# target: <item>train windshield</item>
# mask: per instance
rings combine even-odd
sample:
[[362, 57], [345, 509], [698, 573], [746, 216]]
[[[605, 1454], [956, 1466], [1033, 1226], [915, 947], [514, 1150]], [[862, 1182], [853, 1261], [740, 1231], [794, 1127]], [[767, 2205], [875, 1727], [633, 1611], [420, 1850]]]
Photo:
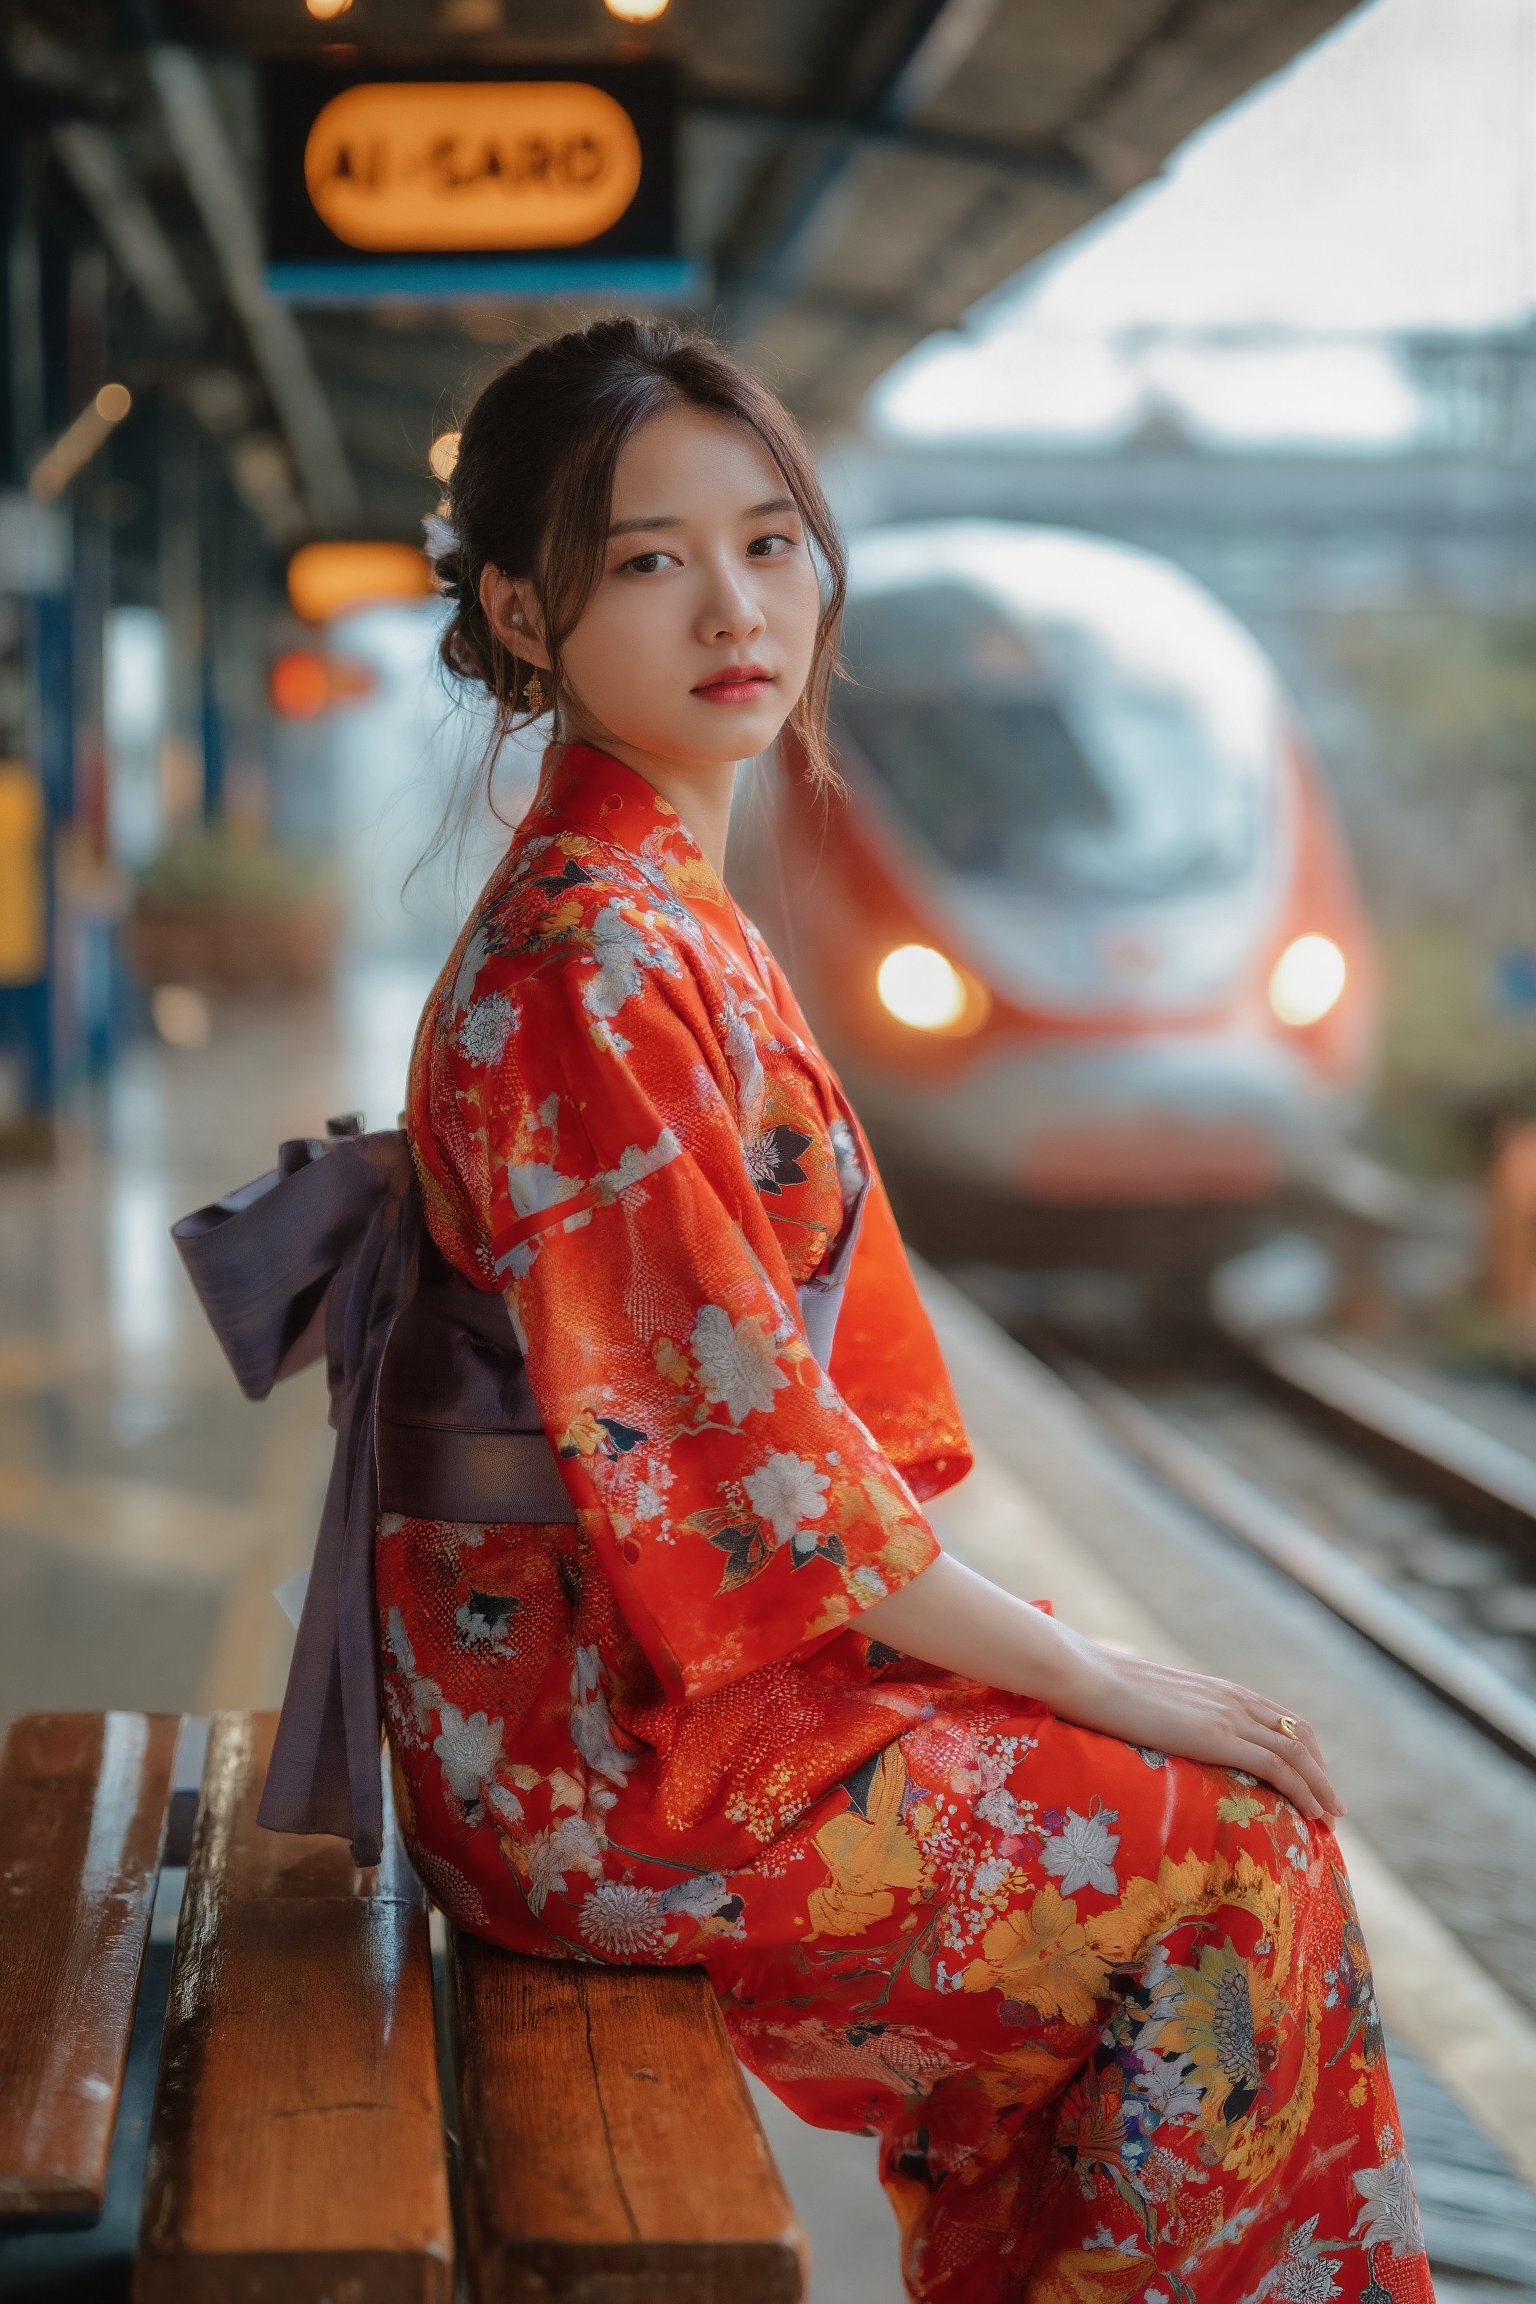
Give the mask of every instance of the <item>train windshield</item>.
[[951, 579], [861, 597], [850, 611], [846, 655], [859, 685], [840, 689], [837, 708], [842, 731], [910, 826], [957, 875], [1018, 890], [1124, 899], [1196, 892], [1245, 875], [1260, 851], [1264, 830], [1265, 718], [1251, 689], [1246, 697], [1155, 650], [1120, 648], [1104, 621], [1007, 614], [994, 594]]

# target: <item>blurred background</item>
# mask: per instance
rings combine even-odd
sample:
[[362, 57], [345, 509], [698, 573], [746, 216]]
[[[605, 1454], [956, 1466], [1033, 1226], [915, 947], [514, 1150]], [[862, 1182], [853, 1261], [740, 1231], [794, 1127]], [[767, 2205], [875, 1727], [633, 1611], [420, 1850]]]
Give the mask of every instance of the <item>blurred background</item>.
[[[778, 948], [874, 1136], [911, 1241], [978, 1312], [1142, 1446], [1154, 1412], [1407, 1602], [1454, 1656], [1409, 1683], [1424, 1720], [1479, 1718], [1528, 1799], [1536, 1709], [1536, 0], [720, 0], [12, 0], [0, 95], [0, 1720], [29, 1707], [275, 1703], [290, 1638], [271, 1591], [307, 1561], [328, 1441], [313, 1373], [259, 1408], [238, 1399], [169, 1250], [168, 1225], [344, 1112], [394, 1126], [420, 1002], [538, 769], [537, 733], [500, 762], [492, 808], [470, 798], [486, 723], [437, 668], [440, 609], [420, 547], [473, 392], [521, 346], [599, 311], [662, 310], [711, 328], [769, 379], [806, 425], [853, 554], [838, 807], [812, 806], [788, 752], [745, 776], [732, 875]], [[1536, 2202], [1467, 2179], [1444, 2294], [1528, 2293]], [[1341, 1429], [1349, 1369], [1375, 1380], [1376, 1451], [1399, 1449], [1393, 1493], [1269, 1416], [1286, 1384]], [[1531, 1884], [1509, 1855], [1479, 1955], [1533, 2020]], [[1432, 1425], [1471, 1485], [1433, 1508], [1417, 1447]], [[895, 2294], [849, 2261], [840, 2298]]]

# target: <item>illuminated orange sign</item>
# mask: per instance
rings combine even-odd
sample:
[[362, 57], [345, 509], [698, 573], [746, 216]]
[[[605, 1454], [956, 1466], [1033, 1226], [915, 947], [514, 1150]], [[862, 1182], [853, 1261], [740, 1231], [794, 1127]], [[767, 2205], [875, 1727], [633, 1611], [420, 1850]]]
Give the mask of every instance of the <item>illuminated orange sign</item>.
[[312, 719], [341, 706], [357, 703], [374, 693], [378, 679], [372, 667], [357, 660], [333, 657], [310, 650], [292, 650], [278, 657], [270, 670], [269, 693], [274, 709], [283, 718]]
[[498, 250], [570, 247], [593, 239], [613, 226], [633, 202], [641, 177], [641, 144], [634, 123], [617, 99], [587, 82], [370, 82], [347, 88], [323, 107], [309, 132], [304, 153], [304, 177], [314, 209], [332, 234], [355, 249], [374, 251]]
[[421, 550], [406, 543], [386, 542], [315, 542], [302, 547], [291, 557], [286, 577], [292, 610], [306, 622], [322, 623], [353, 608], [381, 600], [422, 598], [435, 590], [430, 566]]

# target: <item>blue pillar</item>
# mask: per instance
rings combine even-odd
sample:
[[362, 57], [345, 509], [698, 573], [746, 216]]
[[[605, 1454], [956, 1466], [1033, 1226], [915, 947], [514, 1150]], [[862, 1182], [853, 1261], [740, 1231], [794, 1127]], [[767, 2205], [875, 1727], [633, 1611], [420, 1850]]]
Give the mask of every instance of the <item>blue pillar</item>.
[[210, 825], [218, 823], [224, 816], [226, 753], [219, 689], [219, 667], [212, 602], [205, 605], [201, 656], [201, 745], [203, 764], [203, 806], [205, 819]]
[[0, 722], [0, 759], [23, 763], [41, 778], [46, 812], [43, 864], [47, 877], [44, 973], [34, 981], [0, 985], [0, 1145], [26, 1153], [46, 1149], [50, 1145], [58, 1091], [58, 1051], [55, 1012], [55, 897], [52, 881], [53, 833], [72, 778], [67, 746], [54, 718], [59, 678], [68, 681], [68, 641], [60, 638], [59, 621], [67, 602], [36, 593], [41, 561], [27, 541], [39, 529], [36, 511], [25, 494], [25, 477], [48, 425], [48, 372], [51, 334], [40, 289], [42, 258], [31, 177], [35, 150], [21, 117], [15, 84], [0, 61], [0, 493], [16, 548], [7, 554], [7, 590], [0, 602], [0, 651], [11, 659], [5, 691], [23, 701]]

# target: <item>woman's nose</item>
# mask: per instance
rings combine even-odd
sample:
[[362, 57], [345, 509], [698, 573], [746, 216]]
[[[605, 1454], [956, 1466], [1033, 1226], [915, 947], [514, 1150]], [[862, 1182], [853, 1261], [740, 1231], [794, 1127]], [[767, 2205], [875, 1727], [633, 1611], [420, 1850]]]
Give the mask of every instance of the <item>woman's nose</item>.
[[732, 571], [721, 570], [716, 573], [701, 611], [700, 622], [701, 636], [709, 640], [744, 638], [763, 629], [766, 621], [760, 603], [751, 589]]

